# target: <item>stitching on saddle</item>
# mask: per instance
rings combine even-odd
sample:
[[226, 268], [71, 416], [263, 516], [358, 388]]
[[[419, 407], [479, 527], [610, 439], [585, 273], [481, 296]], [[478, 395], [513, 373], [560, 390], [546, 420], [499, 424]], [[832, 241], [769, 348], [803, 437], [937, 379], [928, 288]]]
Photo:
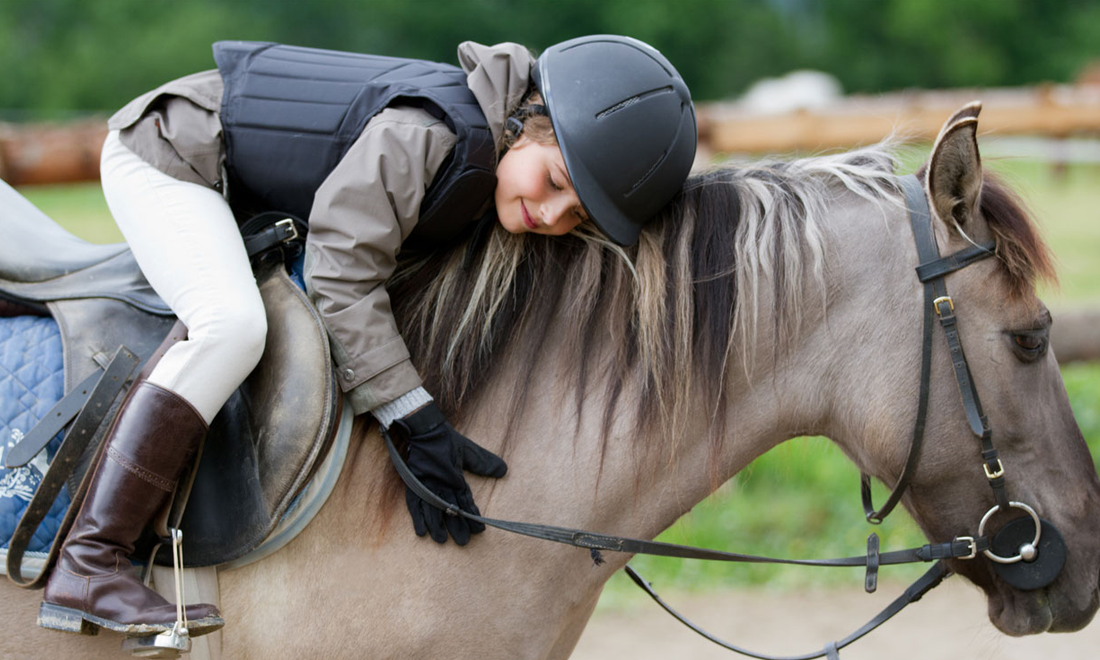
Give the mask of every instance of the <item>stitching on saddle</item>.
[[175, 483], [137, 465], [130, 460], [112, 446], [108, 446], [108, 454], [113, 459], [121, 466], [136, 476], [149, 483], [167, 492], [171, 493], [175, 487]]

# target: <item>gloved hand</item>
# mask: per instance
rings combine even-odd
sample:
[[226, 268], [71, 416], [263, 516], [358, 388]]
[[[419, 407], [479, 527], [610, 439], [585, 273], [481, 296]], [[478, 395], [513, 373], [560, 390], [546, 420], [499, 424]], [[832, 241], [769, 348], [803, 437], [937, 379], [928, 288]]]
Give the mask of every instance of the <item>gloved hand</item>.
[[[433, 401], [406, 416], [394, 421], [392, 425], [402, 429], [408, 439], [408, 453], [407, 464], [411, 472], [430, 490], [447, 502], [475, 515], [480, 515], [463, 473], [464, 469], [480, 476], [499, 478], [505, 475], [508, 467], [501, 458], [476, 444], [455, 430]], [[406, 488], [406, 502], [418, 536], [429, 534], [437, 543], [446, 543], [448, 533], [460, 547], [469, 542], [471, 535], [484, 531], [485, 525], [459, 516], [450, 515], [428, 503]]]

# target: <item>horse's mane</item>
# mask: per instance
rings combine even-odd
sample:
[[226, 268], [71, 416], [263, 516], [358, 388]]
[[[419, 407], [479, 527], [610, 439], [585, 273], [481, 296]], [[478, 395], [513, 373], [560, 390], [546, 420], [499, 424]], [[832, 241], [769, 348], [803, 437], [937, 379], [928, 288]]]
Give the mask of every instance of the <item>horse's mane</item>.
[[[495, 373], [505, 353], [511, 350], [535, 363], [551, 329], [567, 329], [566, 355], [576, 377], [575, 399], [581, 407], [597, 374], [607, 403], [604, 431], [609, 430], [624, 387], [634, 383], [641, 393], [634, 411], [637, 431], [677, 428], [685, 418], [688, 402], [704, 400], [721, 426], [725, 378], [732, 363], [752, 368], [746, 350], [763, 324], [781, 340], [798, 333], [806, 276], [823, 281], [825, 246], [820, 226], [828, 200], [842, 187], [877, 202], [892, 195], [893, 154], [887, 144], [839, 155], [716, 169], [691, 177], [682, 191], [643, 232], [637, 246], [624, 250], [583, 229], [565, 237], [515, 236], [496, 226], [473, 256], [467, 242], [446, 250], [406, 255], [388, 286], [401, 332], [429, 390], [448, 414], [461, 414], [462, 408]], [[519, 377], [507, 419], [516, 420], [530, 394], [530, 383]], [[763, 290], [771, 291], [771, 301], [760, 300]]]
[[[574, 379], [578, 411], [589, 396], [598, 395], [606, 402], [603, 433], [606, 439], [626, 386], [640, 393], [632, 411], [636, 434], [672, 437], [686, 419], [689, 405], [704, 402], [711, 412], [715, 442], [724, 433], [725, 388], [732, 365], [751, 371], [754, 357], [747, 354], [762, 326], [781, 344], [798, 334], [806, 291], [819, 291], [824, 306], [825, 232], [821, 231], [826, 205], [846, 190], [877, 204], [900, 204], [894, 180], [895, 159], [891, 143], [842, 154], [714, 169], [691, 177], [681, 192], [643, 232], [637, 246], [623, 250], [584, 228], [562, 238], [509, 234], [497, 225], [479, 249], [468, 242], [434, 252], [406, 255], [388, 286], [399, 327], [427, 387], [448, 415], [457, 415], [497, 373], [507, 353], [522, 356], [534, 367], [551, 332], [564, 333], [565, 359]], [[982, 207], [997, 239], [999, 257], [1017, 289], [1031, 288], [1037, 276], [1051, 276], [1050, 257], [1023, 208], [1004, 186], [992, 181], [986, 186]], [[502, 411], [508, 438], [532, 392], [530, 381], [517, 371], [510, 407]]]

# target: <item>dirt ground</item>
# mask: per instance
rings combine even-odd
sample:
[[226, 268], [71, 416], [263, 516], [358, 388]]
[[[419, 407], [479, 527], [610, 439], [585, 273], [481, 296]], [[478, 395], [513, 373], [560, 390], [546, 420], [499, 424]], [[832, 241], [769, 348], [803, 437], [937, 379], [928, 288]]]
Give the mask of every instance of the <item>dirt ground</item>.
[[[913, 660], [935, 657], [975, 660], [1095, 660], [1100, 657], [1100, 617], [1081, 632], [1012, 638], [999, 633], [987, 619], [984, 595], [960, 578], [955, 576], [864, 638], [840, 652], [842, 660]], [[842, 638], [861, 625], [904, 590], [904, 585], [885, 584], [872, 596], [856, 592], [773, 593], [756, 591], [701, 596], [661, 594], [671, 605], [716, 636], [756, 652], [777, 655], [794, 655], [820, 650], [828, 640]], [[672, 618], [640, 591], [627, 610], [598, 610], [588, 625], [571, 660], [662, 660], [688, 658], [695, 660], [728, 660], [742, 657], [707, 641]]]

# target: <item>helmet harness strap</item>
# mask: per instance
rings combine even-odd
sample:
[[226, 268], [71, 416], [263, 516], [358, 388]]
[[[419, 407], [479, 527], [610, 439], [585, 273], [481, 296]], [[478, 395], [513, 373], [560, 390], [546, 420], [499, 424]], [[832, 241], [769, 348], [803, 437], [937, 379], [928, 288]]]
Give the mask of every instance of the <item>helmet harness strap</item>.
[[509, 131], [518, 139], [522, 133], [526, 119], [535, 116], [540, 116], [549, 117], [549, 112], [544, 104], [526, 104], [518, 108], [506, 121], [505, 125], [507, 130]]

